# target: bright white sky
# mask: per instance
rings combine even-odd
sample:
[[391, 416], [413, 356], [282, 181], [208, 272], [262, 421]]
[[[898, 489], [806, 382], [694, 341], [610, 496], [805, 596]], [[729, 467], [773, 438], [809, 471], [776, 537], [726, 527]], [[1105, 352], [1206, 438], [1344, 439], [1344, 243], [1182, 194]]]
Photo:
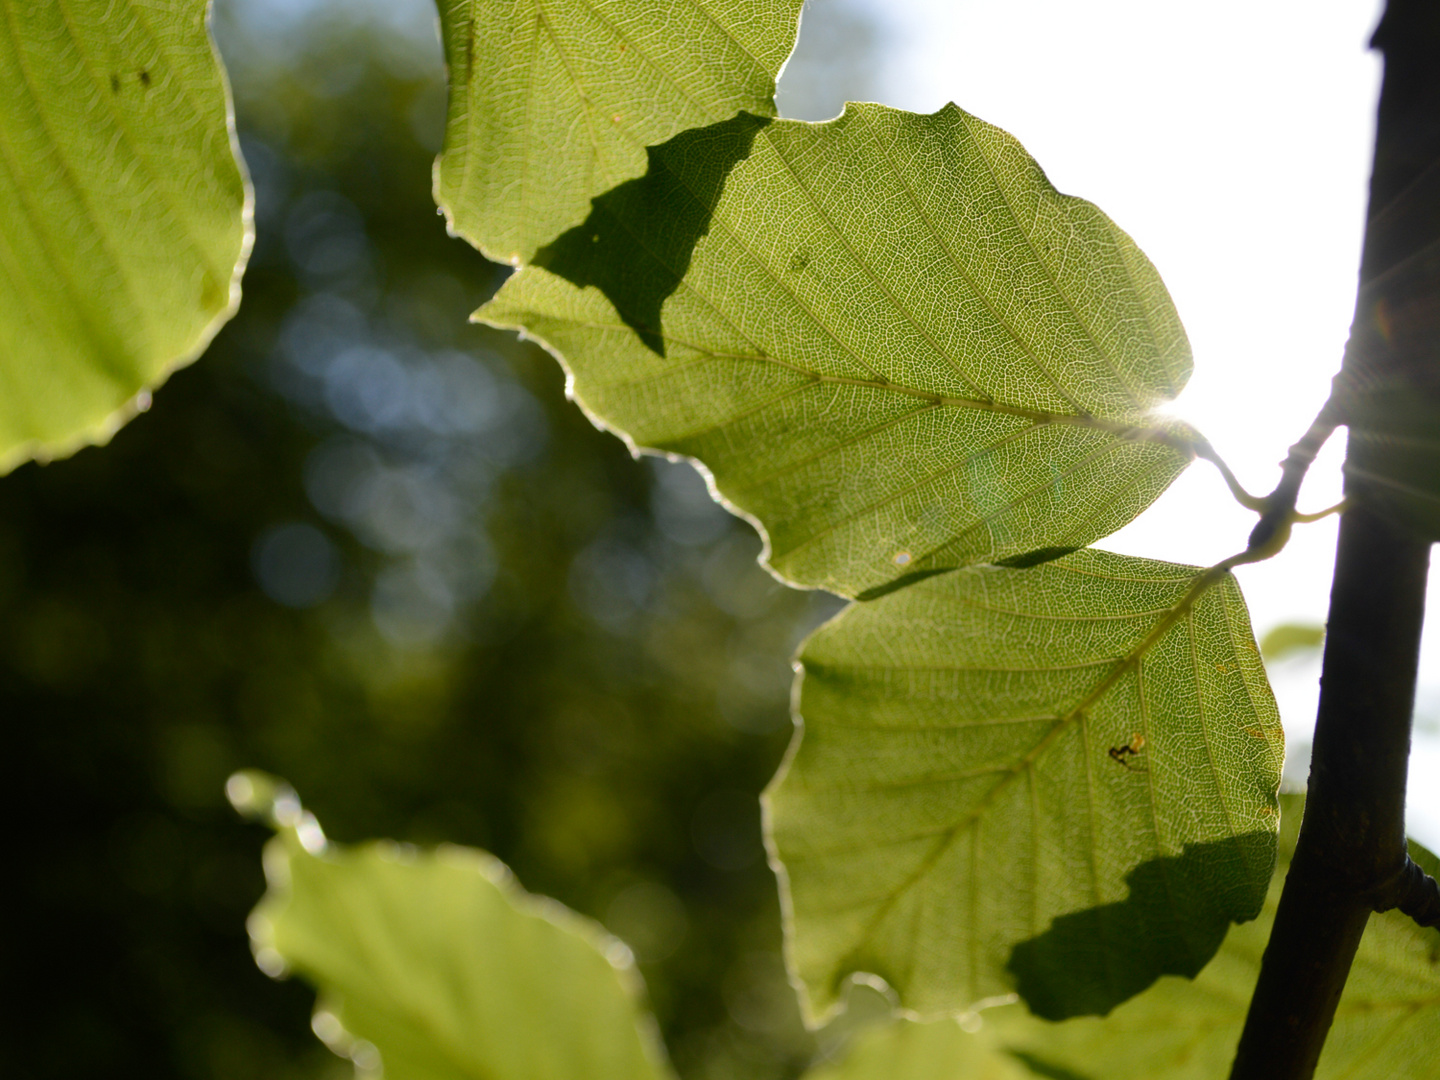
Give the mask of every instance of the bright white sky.
[[[1266, 494], [1278, 477], [1278, 463], [1323, 402], [1343, 349], [1353, 308], [1380, 64], [1365, 46], [1380, 9], [1377, 0], [1211, 0], [1203, 5], [1134, 0], [849, 0], [884, 29], [874, 95], [887, 104], [927, 113], [950, 101], [1018, 136], [1060, 189], [1093, 200], [1133, 236], [1162, 272], [1187, 328], [1195, 353], [1195, 373], [1176, 410], [1206, 433], [1251, 491]], [[1242, 548], [1255, 517], [1236, 506], [1213, 468], [1197, 462], [1143, 518], [1101, 544], [1110, 550], [1208, 565]], [[1238, 571], [1258, 632], [1285, 621], [1324, 622], [1335, 541], [1334, 519], [1301, 528], [1276, 560]], [[1411, 832], [1434, 847], [1440, 838], [1440, 733], [1433, 730], [1440, 692], [1440, 581], [1431, 586], [1431, 633], [1425, 652], [1409, 812]], [[1318, 662], [1299, 661], [1272, 672], [1290, 740], [1309, 741], [1318, 693]], [[1337, 437], [1312, 470], [1300, 507], [1317, 510], [1338, 500], [1343, 437]], [[818, 0], [811, 18], [822, 19], [829, 0]]]

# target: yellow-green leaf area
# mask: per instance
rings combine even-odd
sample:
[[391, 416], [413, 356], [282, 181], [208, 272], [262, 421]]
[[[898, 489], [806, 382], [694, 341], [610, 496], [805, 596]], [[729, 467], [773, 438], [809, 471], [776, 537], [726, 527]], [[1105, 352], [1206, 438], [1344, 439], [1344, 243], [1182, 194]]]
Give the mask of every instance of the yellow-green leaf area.
[[816, 1067], [804, 1074], [803, 1080], [1028, 1080], [1033, 1074], [1018, 1060], [997, 1049], [991, 1040], [966, 1031], [953, 1019], [927, 1023], [901, 1022], [877, 1027], [861, 1032], [839, 1060]]
[[450, 100], [444, 149], [436, 165], [435, 194], [453, 229], [498, 262], [526, 262], [537, 248], [586, 217], [590, 198], [645, 172], [645, 148], [687, 129], [721, 121], [741, 111], [773, 116], [775, 80], [794, 44], [802, 0], [463, 0], [440, 0], [442, 34], [450, 77]]
[[177, 367], [195, 358], [238, 305], [240, 276], [250, 243], [250, 196], [235, 153], [228, 89], [207, 29], [205, 0], [59, 0], [0, 5], [0, 201], [0, 473], [30, 458], [50, 459], [105, 440], [148, 400], [144, 395]]
[[1058, 193], [1016, 139], [952, 106], [924, 116], [873, 105], [850, 105], [838, 119], [820, 125], [740, 115], [650, 149], [650, 171], [596, 199], [589, 219], [542, 249], [477, 316], [493, 325], [517, 328], [545, 343], [567, 366], [573, 395], [593, 417], [639, 446], [696, 458], [709, 469], [720, 497], [766, 530], [768, 565], [787, 581], [864, 598], [917, 575], [981, 562], [1028, 561], [1084, 546], [1134, 519], [1190, 461], [1189, 430], [1153, 411], [1177, 394], [1191, 371], [1188, 342], [1159, 275], [1131, 240], [1091, 203]]
[[[1192, 982], [1165, 977], [1154, 988], [1102, 1019], [1080, 1019], [1056, 1025], [1033, 1020], [1010, 1008], [985, 1013], [995, 1043], [1034, 1061], [1039, 1075], [1073, 1075], [1081, 1080], [1205, 1080], [1226, 1075], [1237, 1045], [1300, 826], [1304, 797], [1285, 796], [1277, 869], [1258, 919], [1232, 929], [1212, 963]], [[1317, 1080], [1429, 1080], [1440, 1076], [1434, 1041], [1440, 1032], [1440, 930], [1420, 927], [1397, 910], [1372, 916], [1362, 939], [1316, 1072]], [[1436, 857], [1412, 840], [1411, 856], [1433, 875], [1438, 868]]]
[[923, 1017], [957, 1012], [994, 997], [1018, 992], [1035, 1013], [1054, 1019], [1107, 1012], [1166, 973], [1193, 975], [1212, 957], [1230, 922], [1256, 916], [1273, 867], [1283, 733], [1238, 586], [1231, 575], [1087, 549], [1031, 569], [977, 567], [930, 578], [841, 613], [804, 643], [797, 700], [804, 733], [765, 797], [771, 853], [782, 874], [788, 960], [811, 1019], [833, 1010], [851, 973], [877, 974], [896, 990], [902, 1006]]
[[347, 848], [317, 843], [319, 829], [302, 821], [298, 829], [285, 829], [266, 850], [269, 891], [250, 919], [251, 936], [261, 964], [274, 971], [281, 961], [315, 986], [320, 994], [315, 1029], [332, 1047], [392, 1080], [658, 1080], [669, 1076], [651, 1018], [638, 1001], [639, 981], [624, 945], [556, 902], [524, 893], [501, 862], [478, 850], [448, 847], [424, 853], [382, 842]]

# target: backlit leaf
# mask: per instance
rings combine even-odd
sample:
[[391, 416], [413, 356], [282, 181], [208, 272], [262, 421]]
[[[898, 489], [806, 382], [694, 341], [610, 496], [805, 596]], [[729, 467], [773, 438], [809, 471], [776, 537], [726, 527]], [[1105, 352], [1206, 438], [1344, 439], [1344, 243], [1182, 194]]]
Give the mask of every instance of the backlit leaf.
[[596, 199], [589, 219], [545, 248], [477, 316], [493, 325], [519, 328], [548, 345], [569, 368], [574, 396], [594, 417], [640, 446], [699, 458], [729, 506], [759, 521], [768, 535], [768, 565], [791, 582], [855, 596], [873, 596], [902, 580], [976, 562], [1034, 563], [1079, 548], [1127, 523], [1163, 491], [1190, 459], [1186, 428], [1151, 413], [1180, 390], [1190, 373], [1189, 345], [1158, 274], [1129, 238], [1089, 202], [1057, 193], [1015, 139], [951, 106], [926, 117], [873, 105], [852, 105], [834, 122], [815, 124], [740, 116], [650, 149], [650, 171]]
[[496, 261], [527, 261], [538, 247], [585, 218], [590, 198], [645, 172], [645, 148], [686, 130], [724, 120], [741, 110], [773, 116], [775, 80], [796, 39], [800, 0], [440, 0], [442, 31], [450, 77], [450, 101], [444, 150], [436, 166], [436, 197], [455, 231]]
[[784, 880], [788, 957], [812, 1020], [833, 1009], [847, 975], [868, 971], [886, 980], [915, 1014], [940, 1015], [1016, 990], [1036, 1013], [1052, 1018], [1104, 1013], [1168, 973], [1194, 975], [1212, 957], [1230, 922], [1257, 914], [1273, 865], [1283, 735], [1240, 593], [1233, 576], [1087, 549], [1032, 569], [973, 568], [934, 577], [837, 615], [802, 646], [798, 709], [804, 724], [797, 748], [766, 796], [769, 837]]
[[1025, 1080], [1032, 1075], [1021, 1062], [1000, 1050], [991, 1039], [966, 1032], [952, 1018], [929, 1023], [899, 1022], [878, 1027], [861, 1033], [838, 1061], [814, 1068], [804, 1074], [804, 1080]]
[[[250, 930], [259, 963], [267, 970], [294, 969], [321, 992], [314, 1030], [339, 1052], [348, 1054], [368, 1070], [381, 1065], [388, 1080], [658, 1080], [669, 1075], [649, 1013], [638, 1003], [639, 982], [625, 945], [556, 902], [524, 893], [503, 864], [484, 852], [450, 846], [423, 853], [384, 842], [345, 848], [325, 843], [317, 825], [283, 794], [276, 804], [282, 829], [265, 851], [270, 889], [251, 917]], [[265, 779], [242, 774], [229, 783], [248, 794]]]
[[195, 358], [239, 303], [239, 278], [250, 244], [250, 196], [235, 156], [228, 90], [207, 30], [205, 0], [71, 0], [6, 4], [0, 18], [0, 283], [0, 473], [28, 459], [61, 457], [88, 443], [103, 443], [148, 400], [147, 393], [175, 368]]
[[[1216, 958], [1193, 982], [1164, 977], [1154, 988], [1102, 1019], [1080, 1019], [1053, 1026], [1027, 1017], [1010, 1008], [984, 1013], [1000, 1043], [1034, 1063], [1039, 1076], [1072, 1075], [1082, 1080], [1207, 1080], [1226, 1075], [1238, 1041], [1299, 829], [1303, 797], [1285, 796], [1278, 865], [1261, 913], [1254, 922], [1232, 928]], [[1358, 951], [1316, 1074], [1317, 1080], [1427, 1080], [1440, 1076], [1434, 1041], [1440, 1030], [1440, 931], [1420, 927], [1398, 911], [1372, 916]], [[1437, 872], [1436, 857], [1412, 841], [1411, 856], [1431, 873]]]

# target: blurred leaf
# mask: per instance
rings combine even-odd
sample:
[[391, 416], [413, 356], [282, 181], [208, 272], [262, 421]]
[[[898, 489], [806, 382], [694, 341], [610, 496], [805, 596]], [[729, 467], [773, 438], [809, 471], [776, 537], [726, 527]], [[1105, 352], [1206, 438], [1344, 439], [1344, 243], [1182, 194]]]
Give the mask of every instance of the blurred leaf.
[[1325, 627], [1319, 624], [1303, 623], [1284, 623], [1271, 628], [1261, 638], [1259, 644], [1262, 657], [1268, 662], [1282, 660], [1298, 654], [1315, 650], [1323, 645], [1325, 634]]
[[[1217, 957], [1192, 983], [1169, 977], [1104, 1019], [1078, 1019], [1054, 1026], [1023, 1016], [1017, 1008], [984, 1013], [1005, 1045], [1037, 1065], [1041, 1076], [1073, 1075], [1101, 1080], [1206, 1080], [1226, 1074], [1237, 1044], [1300, 825], [1303, 796], [1282, 796], [1283, 814], [1278, 863], [1260, 918], [1231, 930]], [[1316, 1074], [1318, 1080], [1424, 1080], [1440, 1076], [1433, 1043], [1440, 1020], [1440, 931], [1420, 927], [1397, 911], [1372, 916], [1356, 957]], [[1437, 869], [1435, 857], [1411, 841], [1411, 855], [1432, 874]]]
[[265, 851], [269, 891], [249, 922], [258, 963], [270, 973], [292, 967], [319, 988], [321, 996], [314, 1027], [320, 1037], [368, 1071], [381, 1064], [389, 1080], [569, 1080], [582, 1077], [613, 1080], [654, 1080], [668, 1075], [650, 1015], [639, 1004], [640, 983], [625, 945], [554, 901], [523, 893], [503, 863], [478, 850], [446, 846], [425, 854], [384, 841], [346, 849], [326, 844], [318, 826], [286, 790], [264, 790], [264, 779], [239, 773], [227, 787], [241, 809], [272, 806], [280, 834]]
[[993, 1040], [965, 1032], [952, 1018], [929, 1023], [898, 1022], [862, 1032], [839, 1062], [820, 1066], [806, 1073], [804, 1080], [982, 1080], [1022, 1080], [1032, 1074], [1019, 1061], [994, 1047]]
[[445, 0], [439, 5], [450, 84], [450, 106], [444, 150], [436, 166], [436, 196], [454, 231], [497, 262], [527, 262], [536, 248], [584, 218], [590, 198], [645, 171], [645, 148], [687, 129], [725, 120], [740, 110], [774, 116], [775, 80], [796, 39], [801, 0], [677, 0], [662, 4], [633, 0]]
[[1131, 240], [1090, 203], [1057, 193], [1018, 141], [951, 106], [925, 117], [874, 105], [853, 105], [837, 120], [820, 125], [743, 116], [678, 136], [650, 152], [650, 172], [597, 198], [590, 219], [541, 251], [477, 316], [492, 325], [522, 329], [550, 346], [572, 372], [574, 396], [591, 414], [636, 444], [701, 459], [730, 507], [759, 521], [769, 535], [768, 565], [792, 582], [855, 596], [872, 596], [902, 580], [974, 562], [1050, 558], [1089, 543], [1130, 521], [1167, 487], [1190, 459], [1187, 429], [1150, 414], [1184, 385], [1190, 370], [1189, 346], [1159, 275]]
[[854, 605], [811, 636], [800, 652], [803, 738], [766, 796], [773, 849], [785, 868], [788, 955], [812, 1019], [831, 1009], [851, 972], [873, 972], [896, 989], [905, 1008], [932, 1017], [1017, 989], [1036, 1013], [1052, 1018], [1105, 1012], [1167, 973], [1194, 975], [1212, 957], [1231, 921], [1255, 917], [1271, 873], [1283, 733], [1234, 577], [1087, 549], [1033, 569], [976, 568], [927, 579], [871, 603]]
[[32, 3], [7, 5], [7, 31], [0, 40], [0, 244], [0, 473], [28, 459], [62, 457], [89, 443], [105, 443], [122, 424], [145, 406], [145, 392], [199, 354], [239, 304], [239, 280], [251, 242], [249, 193], [235, 156], [227, 87], [207, 30], [205, 0], [77, 0], [69, 4]]

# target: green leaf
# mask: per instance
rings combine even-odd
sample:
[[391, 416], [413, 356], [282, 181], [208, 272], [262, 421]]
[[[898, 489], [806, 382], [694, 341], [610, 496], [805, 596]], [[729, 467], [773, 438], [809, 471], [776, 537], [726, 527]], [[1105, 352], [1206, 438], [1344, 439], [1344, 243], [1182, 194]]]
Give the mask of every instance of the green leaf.
[[825, 125], [743, 115], [651, 148], [649, 173], [596, 199], [589, 219], [538, 253], [476, 317], [536, 336], [566, 363], [574, 396], [595, 419], [638, 445], [700, 459], [729, 506], [764, 526], [770, 567], [790, 582], [868, 598], [908, 579], [975, 562], [1040, 559], [1082, 546], [1129, 522], [1163, 491], [1190, 459], [1189, 430], [1150, 411], [1179, 392], [1190, 372], [1189, 345], [1158, 274], [1130, 239], [1089, 202], [1059, 194], [1015, 139], [951, 106], [926, 117], [873, 105], [854, 105]]
[[[1216, 958], [1193, 982], [1167, 978], [1105, 1019], [1080, 1019], [1053, 1026], [1021, 1015], [1016, 1008], [984, 1013], [998, 1040], [1036, 1064], [1039, 1076], [1070, 1075], [1097, 1080], [1206, 1080], [1225, 1075], [1234, 1054], [1299, 829], [1303, 797], [1285, 795], [1278, 865], [1260, 916], [1254, 922], [1232, 929]], [[1373, 915], [1362, 940], [1316, 1074], [1318, 1080], [1421, 1080], [1440, 1076], [1440, 1063], [1435, 1054], [1435, 1032], [1440, 1029], [1440, 932], [1420, 927], [1398, 911]], [[1411, 841], [1411, 856], [1433, 874], [1436, 857]]]
[[645, 171], [645, 148], [686, 130], [723, 120], [741, 110], [772, 116], [776, 76], [794, 45], [802, 0], [557, 0], [443, 0], [439, 5], [451, 89], [445, 146], [436, 168], [436, 197], [452, 229], [497, 262], [527, 262], [537, 248], [584, 218], [591, 198]]
[[1036, 1013], [1052, 1018], [1106, 1012], [1165, 973], [1196, 974], [1216, 951], [1230, 922], [1256, 916], [1273, 864], [1283, 734], [1238, 586], [1231, 575], [1087, 549], [1031, 569], [975, 568], [932, 578], [841, 613], [802, 645], [798, 706], [804, 734], [765, 797], [770, 843], [783, 872], [788, 957], [812, 1021], [833, 1008], [850, 973], [870, 972], [890, 983], [910, 1011], [928, 1017], [969, 1008], [980, 1000], [1018, 990]]
[[[554, 901], [524, 893], [502, 863], [484, 852], [450, 846], [423, 853], [384, 841], [345, 849], [326, 843], [312, 817], [301, 813], [292, 793], [281, 790], [273, 805], [282, 832], [265, 850], [269, 890], [248, 923], [259, 964], [269, 973], [293, 968], [321, 991], [314, 1030], [337, 1050], [369, 1068], [382, 1064], [387, 1080], [658, 1080], [669, 1075], [650, 1016], [638, 1002], [640, 983], [625, 945]], [[240, 773], [226, 786], [241, 809], [265, 809], [265, 778]]]
[[1283, 623], [1273, 627], [1261, 637], [1259, 645], [1262, 656], [1267, 662], [1276, 662], [1319, 650], [1325, 639], [1325, 628], [1322, 624], [1306, 623]]
[[1023, 1080], [1032, 1075], [1018, 1060], [997, 1049], [990, 1039], [966, 1032], [952, 1018], [930, 1023], [899, 1022], [877, 1027], [860, 1033], [840, 1061], [815, 1067], [804, 1074], [804, 1080]]
[[250, 194], [238, 164], [227, 85], [206, 28], [206, 0], [69, 0], [65, 3], [8, 3], [0, 17], [0, 214], [0, 473], [30, 458], [51, 459], [106, 440], [148, 402], [148, 392], [177, 367], [194, 359], [238, 306], [240, 276], [251, 243]]

